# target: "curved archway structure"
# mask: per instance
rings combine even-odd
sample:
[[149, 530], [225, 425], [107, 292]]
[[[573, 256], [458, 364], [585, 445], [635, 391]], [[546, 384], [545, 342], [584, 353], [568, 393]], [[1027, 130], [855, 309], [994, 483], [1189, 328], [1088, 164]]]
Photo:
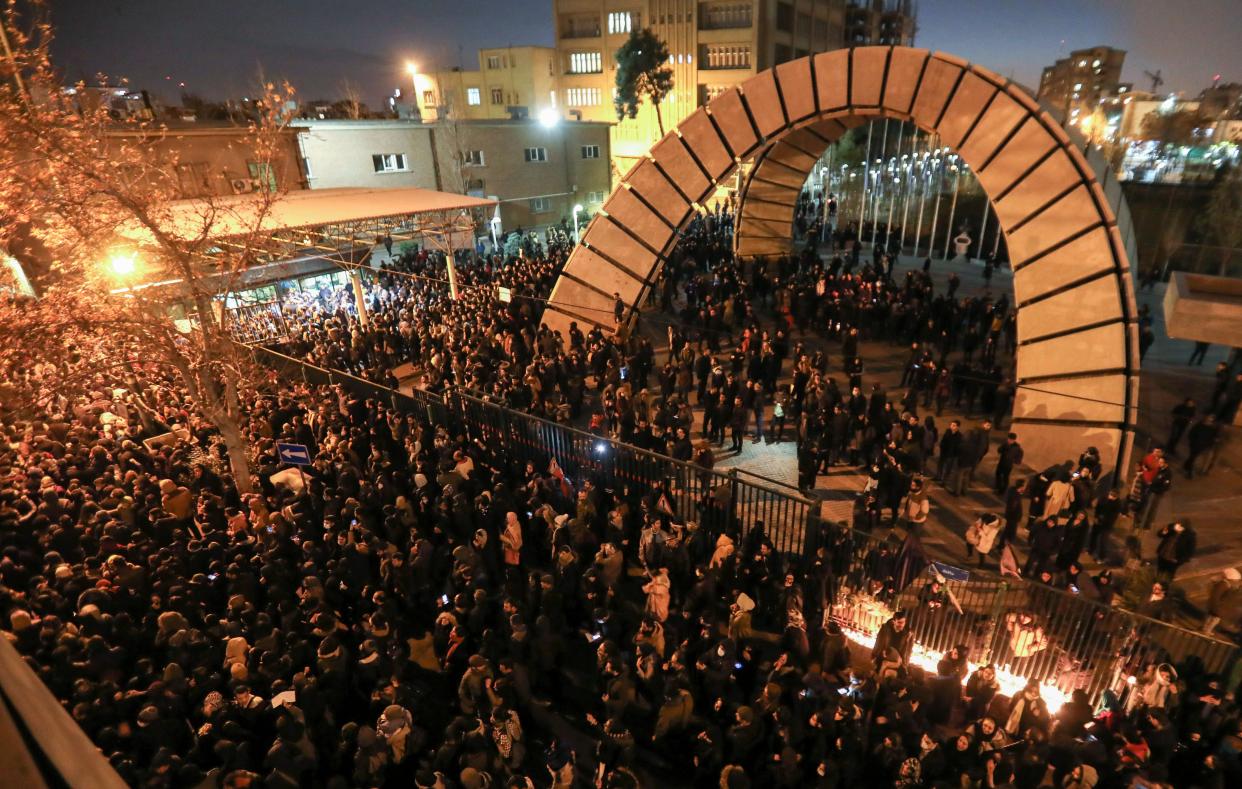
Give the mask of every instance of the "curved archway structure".
[[1017, 389], [1013, 418], [1029, 463], [1037, 467], [1062, 460], [1090, 445], [1097, 446], [1106, 465], [1127, 462], [1136, 418], [1139, 368], [1135, 302], [1129, 266], [1134, 247], [1128, 212], [1119, 186], [1098, 157], [1083, 154], [1063, 128], [1021, 89], [993, 73], [949, 55], [902, 47], [867, 47], [823, 53], [779, 65], [726, 92], [684, 120], [628, 172], [591, 223], [552, 292], [543, 321], [564, 333], [571, 321], [612, 329], [613, 294], [636, 306], [694, 212], [743, 161], [755, 161], [741, 198], [735, 243], [740, 255], [779, 254], [788, 251], [796, 196], [825, 148], [851, 127], [881, 116], [899, 119], [936, 134], [968, 164], [992, 201], [1010, 251], [1018, 316]]

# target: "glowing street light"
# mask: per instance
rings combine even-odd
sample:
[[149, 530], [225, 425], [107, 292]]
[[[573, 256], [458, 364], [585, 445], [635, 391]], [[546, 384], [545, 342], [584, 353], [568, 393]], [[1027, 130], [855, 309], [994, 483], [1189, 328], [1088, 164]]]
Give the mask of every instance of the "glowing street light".
[[136, 253], [123, 253], [119, 252], [111, 255], [108, 262], [113, 274], [119, 278], [125, 279], [131, 276], [136, 270]]
[[558, 112], [552, 108], [545, 108], [539, 112], [538, 117], [540, 124], [546, 128], [553, 128], [559, 123], [560, 117]]
[[578, 245], [580, 241], [579, 232], [578, 214], [584, 210], [583, 206], [580, 204], [576, 204], [572, 207], [575, 245]]

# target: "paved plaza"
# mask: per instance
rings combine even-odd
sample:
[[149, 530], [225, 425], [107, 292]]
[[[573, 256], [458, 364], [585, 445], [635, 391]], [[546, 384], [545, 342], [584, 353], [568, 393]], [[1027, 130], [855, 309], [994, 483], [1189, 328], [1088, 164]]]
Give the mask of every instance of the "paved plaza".
[[[1199, 534], [1197, 556], [1178, 572], [1174, 593], [1184, 600], [1178, 621], [1194, 625], [1211, 585], [1225, 568], [1242, 566], [1242, 546], [1232, 539], [1242, 498], [1242, 456], [1231, 435], [1227, 435], [1217, 461], [1209, 475], [1189, 480], [1178, 470], [1172, 490], [1165, 499], [1165, 517], [1188, 519]], [[1171, 408], [1187, 395], [1202, 404], [1210, 401], [1216, 362], [1227, 360], [1228, 348], [1211, 347], [1202, 366], [1187, 366], [1194, 343], [1166, 337], [1161, 303], [1165, 285], [1139, 293], [1139, 304], [1150, 308], [1157, 339], [1143, 360], [1139, 429], [1134, 460], [1167, 438]], [[922, 543], [933, 556], [965, 565], [964, 532], [981, 512], [1003, 512], [1002, 500], [990, 490], [995, 461], [993, 452], [982, 464], [971, 489], [959, 499], [936, 484], [931, 485], [932, 514]], [[716, 469], [739, 468], [793, 489], [797, 484], [795, 431], [787, 424], [784, 442], [773, 444], [747, 440], [740, 454], [716, 447]], [[814, 493], [824, 518], [849, 522], [855, 497], [867, 479], [853, 467], [840, 466], [817, 478]], [[1011, 275], [1006, 269], [995, 272], [990, 283], [985, 280], [980, 262], [934, 261], [931, 274], [941, 293], [952, 271], [961, 278], [960, 295], [990, 294], [996, 299], [1007, 293], [1012, 300]], [[885, 342], [869, 341], [859, 346], [867, 371], [864, 382], [880, 381], [890, 393], [897, 389], [904, 359], [903, 349]], [[829, 355], [829, 375], [841, 375], [839, 343], [794, 331], [790, 341], [804, 343], [810, 352], [823, 348]], [[644, 313], [643, 326], [657, 344], [657, 359], [662, 362], [668, 346], [659, 344], [669, 320], [663, 313]], [[1125, 518], [1114, 533], [1113, 562], [1120, 565], [1125, 539], [1133, 534]], [[943, 432], [951, 418], [960, 420], [965, 431], [982, 419], [968, 417], [949, 407], [935, 421]], [[899, 282], [906, 272], [922, 266], [922, 260], [903, 255], [893, 275]], [[1151, 559], [1157, 543], [1154, 531], [1139, 533], [1144, 558]], [[1085, 446], [1066, 446], [1066, 458], [1076, 458]], [[1025, 533], [1017, 546], [1020, 559], [1025, 555]], [[993, 431], [999, 441], [1008, 425]], [[1101, 568], [1084, 556], [1093, 571]], [[696, 409], [696, 432], [702, 412]], [[994, 556], [987, 567], [998, 569]], [[998, 354], [1010, 366], [1013, 358]]]

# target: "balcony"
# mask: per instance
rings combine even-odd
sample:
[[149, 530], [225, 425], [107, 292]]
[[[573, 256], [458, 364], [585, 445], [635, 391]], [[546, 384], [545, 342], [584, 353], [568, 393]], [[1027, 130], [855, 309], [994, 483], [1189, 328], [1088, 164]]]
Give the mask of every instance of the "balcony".
[[753, 26], [752, 7], [750, 3], [735, 3], [733, 4], [705, 4], [700, 6], [698, 17], [698, 30], [746, 29]]
[[601, 36], [602, 30], [599, 18], [577, 18], [573, 19], [562, 20], [560, 39], [572, 39], [597, 38]]
[[750, 46], [742, 44], [743, 45], [712, 45], [700, 48], [699, 59], [699, 70], [725, 70], [750, 69], [752, 63]]

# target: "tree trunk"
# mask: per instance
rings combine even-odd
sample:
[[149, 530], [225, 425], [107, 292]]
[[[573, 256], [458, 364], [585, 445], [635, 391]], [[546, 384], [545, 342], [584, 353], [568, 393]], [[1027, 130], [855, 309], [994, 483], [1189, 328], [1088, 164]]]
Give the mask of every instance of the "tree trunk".
[[659, 102], [652, 102], [657, 115], [657, 120], [660, 137], [662, 139], [665, 135], [664, 125], [662, 121], [662, 115]]
[[226, 447], [231, 471], [238, 491], [243, 494], [253, 492], [247, 448], [237, 421], [229, 414], [216, 414], [212, 420], [219, 431]]

